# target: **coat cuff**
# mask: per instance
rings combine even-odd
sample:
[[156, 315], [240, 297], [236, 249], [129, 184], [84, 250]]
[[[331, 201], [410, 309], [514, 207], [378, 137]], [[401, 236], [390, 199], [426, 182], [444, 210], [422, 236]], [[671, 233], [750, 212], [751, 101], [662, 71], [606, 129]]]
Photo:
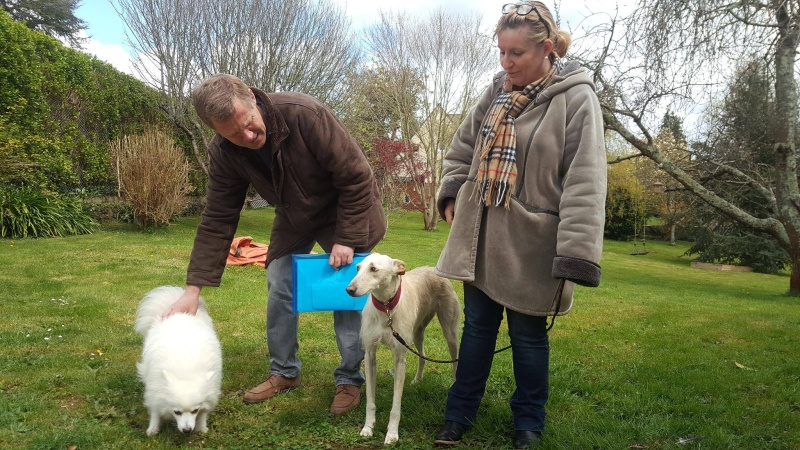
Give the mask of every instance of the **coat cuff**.
[[599, 265], [587, 260], [577, 258], [561, 256], [556, 256], [553, 261], [552, 274], [553, 278], [563, 278], [582, 286], [595, 287], [599, 286], [601, 274], [601, 269]]

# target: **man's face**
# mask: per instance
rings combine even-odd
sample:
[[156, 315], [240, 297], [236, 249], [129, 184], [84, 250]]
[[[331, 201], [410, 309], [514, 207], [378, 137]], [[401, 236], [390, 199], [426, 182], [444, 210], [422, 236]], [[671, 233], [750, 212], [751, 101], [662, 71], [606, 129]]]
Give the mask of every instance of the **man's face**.
[[234, 111], [232, 117], [225, 121], [218, 121], [213, 122], [213, 127], [215, 131], [235, 145], [251, 149], [259, 149], [265, 145], [267, 137], [267, 131], [260, 111], [253, 97], [253, 102], [244, 103], [238, 99], [234, 100]]

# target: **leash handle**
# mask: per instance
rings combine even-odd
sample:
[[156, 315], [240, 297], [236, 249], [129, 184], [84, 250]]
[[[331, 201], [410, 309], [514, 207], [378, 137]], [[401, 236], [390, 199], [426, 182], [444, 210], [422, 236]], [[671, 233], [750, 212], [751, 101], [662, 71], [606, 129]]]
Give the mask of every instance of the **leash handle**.
[[555, 323], [555, 320], [560, 308], [563, 291], [565, 282], [565, 278], [561, 278], [555, 296], [553, 303], [555, 303], [555, 307], [553, 316], [550, 323], [547, 327], [545, 331], [548, 332], [552, 329]]

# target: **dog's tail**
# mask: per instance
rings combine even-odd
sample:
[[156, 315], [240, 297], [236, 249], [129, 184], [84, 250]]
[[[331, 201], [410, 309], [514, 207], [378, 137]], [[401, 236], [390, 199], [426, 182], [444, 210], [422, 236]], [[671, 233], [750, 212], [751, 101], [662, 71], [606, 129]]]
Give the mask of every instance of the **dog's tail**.
[[[175, 286], [162, 286], [154, 289], [147, 293], [141, 301], [137, 310], [135, 324], [134, 328], [137, 333], [146, 336], [151, 327], [162, 320], [162, 315], [184, 292], [183, 288]], [[198, 310], [205, 310], [205, 303], [201, 296], [199, 300], [199, 306]]]

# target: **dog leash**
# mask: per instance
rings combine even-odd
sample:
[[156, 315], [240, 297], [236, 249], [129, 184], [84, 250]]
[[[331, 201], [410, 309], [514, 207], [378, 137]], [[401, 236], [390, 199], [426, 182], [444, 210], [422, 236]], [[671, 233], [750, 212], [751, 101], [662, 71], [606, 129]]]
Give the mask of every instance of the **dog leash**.
[[[387, 325], [390, 329], [394, 338], [415, 355], [429, 362], [442, 363], [451, 363], [458, 362], [458, 358], [449, 361], [430, 358], [421, 354], [409, 345], [399, 334], [393, 327], [393, 321], [391, 316], [391, 312], [399, 301], [401, 285], [399, 286], [397, 294], [389, 302], [385, 303], [381, 302], [372, 295], [372, 302], [378, 309], [386, 313], [387, 317]], [[561, 302], [565, 280], [561, 279], [554, 298], [555, 311], [551, 320], [545, 331], [548, 332], [553, 328], [555, 321]], [[509, 349], [511, 345], [506, 346], [493, 352], [497, 354]]]
[[[431, 358], [421, 354], [408, 344], [394, 329], [392, 325], [392, 321], [390, 313], [387, 310], [388, 321], [387, 319], [387, 324], [392, 332], [393, 337], [400, 343], [415, 355], [427, 361], [438, 363], [451, 363], [458, 362], [458, 358], [451, 360], [442, 360]], [[494, 351], [494, 354], [500, 353], [512, 347], [509, 345], [505, 347]]]

